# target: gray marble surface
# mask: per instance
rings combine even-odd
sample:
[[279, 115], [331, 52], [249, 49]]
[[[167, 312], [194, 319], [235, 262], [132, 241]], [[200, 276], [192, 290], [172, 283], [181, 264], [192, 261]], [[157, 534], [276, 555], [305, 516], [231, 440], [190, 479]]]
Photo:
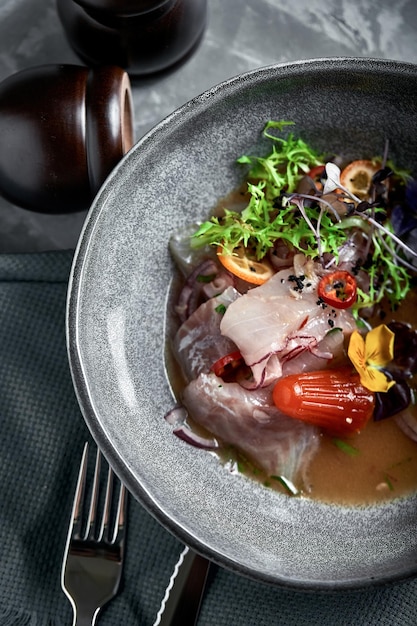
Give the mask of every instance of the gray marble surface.
[[[208, 0], [208, 24], [202, 43], [192, 57], [174, 72], [150, 81], [132, 81], [135, 115], [135, 138], [139, 138], [174, 109], [205, 90], [226, 79], [245, 71], [274, 63], [321, 57], [340, 56], [380, 57], [417, 63], [417, 4], [415, 0], [338, 0]], [[0, 81], [20, 69], [47, 63], [81, 63], [68, 44], [56, 11], [55, 0], [0, 0]], [[21, 252], [71, 248], [76, 245], [86, 212], [52, 216], [35, 213], [15, 206], [0, 197], [0, 252]]]

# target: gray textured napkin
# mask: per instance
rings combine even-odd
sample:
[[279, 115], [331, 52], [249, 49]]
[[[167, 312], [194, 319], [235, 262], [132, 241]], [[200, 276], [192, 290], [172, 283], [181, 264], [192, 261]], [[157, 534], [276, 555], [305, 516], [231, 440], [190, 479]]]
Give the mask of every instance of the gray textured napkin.
[[[72, 624], [72, 610], [60, 587], [60, 570], [80, 458], [84, 442], [91, 439], [76, 402], [68, 366], [65, 342], [65, 310], [67, 283], [72, 257], [72, 251], [0, 256], [0, 474], [0, 626], [63, 626]], [[236, 575], [219, 567], [212, 567], [199, 621], [200, 626], [359, 626], [415, 626], [417, 622], [417, 579], [369, 590], [318, 594], [271, 587]], [[120, 594], [101, 613], [98, 620], [99, 626], [152, 626], [170, 575], [183, 546], [165, 530], [131, 497], [130, 502], [124, 583]]]

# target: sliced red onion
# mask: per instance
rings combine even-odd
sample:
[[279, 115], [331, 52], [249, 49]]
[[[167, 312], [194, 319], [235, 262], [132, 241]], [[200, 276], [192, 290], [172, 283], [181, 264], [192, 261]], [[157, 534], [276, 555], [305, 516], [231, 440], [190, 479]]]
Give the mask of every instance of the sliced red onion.
[[268, 258], [275, 270], [278, 271], [285, 268], [292, 267], [294, 258], [295, 252], [289, 248], [287, 244], [283, 240], [279, 239], [274, 243], [273, 247], [268, 253]]
[[417, 417], [410, 411], [405, 411], [394, 418], [397, 424], [402, 431], [411, 439], [417, 443]]
[[202, 285], [202, 291], [204, 295], [207, 299], [217, 296], [225, 291], [229, 287], [235, 287], [235, 282], [234, 277], [228, 272], [217, 269], [217, 275], [213, 280], [208, 283]]
[[204, 437], [199, 435], [193, 431], [186, 425], [182, 424], [174, 429], [173, 432], [176, 436], [188, 443], [198, 448], [209, 450], [217, 449], [220, 447], [218, 441], [214, 438]]
[[167, 413], [164, 417], [165, 419], [170, 425], [178, 427], [184, 423], [187, 417], [187, 410], [182, 406], [176, 406]]
[[331, 360], [333, 357], [333, 353], [329, 351], [324, 351], [319, 349], [321, 348], [314, 346], [309, 349], [309, 350], [312, 354], [318, 358], [320, 358], [326, 360]]
[[295, 358], [304, 352], [308, 351], [317, 356], [320, 351], [317, 347], [318, 343], [316, 338], [311, 335], [295, 334], [287, 338], [285, 346], [282, 351], [286, 351], [284, 355], [280, 357], [282, 363], [284, 363]]
[[194, 269], [188, 277], [180, 294], [178, 302], [175, 309], [179, 316], [182, 323], [194, 312], [198, 306], [201, 293], [205, 283], [198, 282], [198, 276], [204, 276], [217, 275], [218, 271], [218, 267], [213, 259], [206, 259]]
[[188, 425], [186, 425], [185, 421], [188, 415], [186, 408], [183, 406], [176, 406], [165, 415], [165, 419], [170, 425], [174, 426], [173, 432], [177, 437], [196, 447], [204, 449], [211, 450], [219, 448], [219, 444], [215, 438], [205, 437], [199, 435], [190, 429]]
[[253, 377], [247, 378], [245, 375], [237, 377], [236, 382], [238, 382], [241, 387], [247, 390], [256, 390], [265, 386], [269, 385], [271, 381], [267, 377], [267, 371], [268, 361], [270, 357], [274, 355], [274, 353], [269, 353], [263, 357], [258, 361], [250, 364], [247, 366], [251, 368], [255, 365], [265, 362], [265, 364], [260, 375], [259, 381], [256, 381]]

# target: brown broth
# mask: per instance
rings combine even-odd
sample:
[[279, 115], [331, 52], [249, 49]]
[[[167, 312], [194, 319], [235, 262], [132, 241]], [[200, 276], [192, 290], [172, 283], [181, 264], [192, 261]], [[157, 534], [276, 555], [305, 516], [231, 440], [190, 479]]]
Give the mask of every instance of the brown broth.
[[417, 487], [417, 444], [403, 434], [393, 419], [388, 419], [378, 422], [371, 421], [361, 433], [346, 440], [358, 453], [354, 456], [338, 448], [331, 437], [323, 436], [319, 450], [309, 469], [309, 496], [324, 501], [345, 504], [365, 504], [392, 499], [415, 491]]

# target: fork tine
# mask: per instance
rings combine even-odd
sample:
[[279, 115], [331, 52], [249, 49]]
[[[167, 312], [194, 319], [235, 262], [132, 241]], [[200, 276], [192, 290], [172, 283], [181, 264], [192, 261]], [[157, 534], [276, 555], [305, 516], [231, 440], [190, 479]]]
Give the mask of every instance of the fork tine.
[[113, 492], [113, 472], [110, 466], [108, 468], [104, 508], [100, 529], [98, 535], [98, 541], [102, 540], [105, 533], [106, 533], [106, 539], [108, 534], [108, 529]]
[[100, 450], [97, 448], [95, 465], [93, 482], [90, 501], [90, 505], [88, 515], [85, 534], [85, 538], [93, 539], [94, 537], [96, 526], [96, 520], [100, 485], [101, 457]]
[[113, 535], [111, 539], [111, 543], [113, 544], [117, 541], [123, 545], [124, 538], [125, 532], [125, 526], [127, 506], [127, 497], [125, 485], [121, 484], [118, 502], [117, 513]]
[[70, 521], [70, 534], [76, 538], [81, 538], [82, 520], [83, 505], [86, 482], [88, 458], [88, 441], [85, 444], [81, 461], [74, 500], [72, 513]]
[[[105, 492], [105, 498], [102, 516], [99, 531], [95, 541], [101, 541], [103, 538], [111, 544], [114, 544], [117, 540], [119, 544], [123, 539], [126, 511], [127, 502], [125, 486], [121, 483], [118, 497], [117, 508], [114, 523], [113, 532], [111, 535], [110, 518], [112, 508], [114, 484], [114, 472], [109, 464], [107, 474], [107, 478]], [[101, 460], [99, 460], [100, 451], [97, 451], [96, 469], [95, 471], [93, 491], [90, 510], [91, 522], [89, 537], [92, 538], [97, 514], [97, 505], [99, 486], [99, 481]]]

